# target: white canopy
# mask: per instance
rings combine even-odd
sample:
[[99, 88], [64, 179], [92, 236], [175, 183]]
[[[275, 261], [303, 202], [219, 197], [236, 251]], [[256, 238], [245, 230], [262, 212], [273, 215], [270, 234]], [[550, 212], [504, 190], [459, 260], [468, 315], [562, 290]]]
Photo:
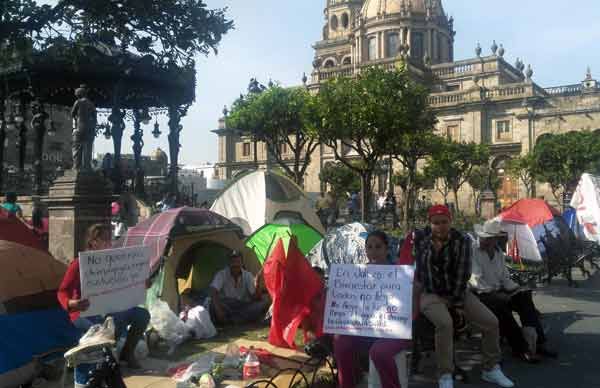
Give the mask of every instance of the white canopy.
[[250, 235], [267, 223], [306, 223], [324, 234], [324, 229], [310, 202], [305, 196], [302, 190], [290, 179], [270, 171], [256, 171], [244, 175], [236, 180], [220, 194], [210, 210], [229, 219], [241, 227], [245, 235]]
[[582, 227], [585, 235], [588, 240], [593, 241], [600, 242], [600, 177], [585, 173], [581, 178], [571, 201], [570, 206], [576, 210], [577, 220]]

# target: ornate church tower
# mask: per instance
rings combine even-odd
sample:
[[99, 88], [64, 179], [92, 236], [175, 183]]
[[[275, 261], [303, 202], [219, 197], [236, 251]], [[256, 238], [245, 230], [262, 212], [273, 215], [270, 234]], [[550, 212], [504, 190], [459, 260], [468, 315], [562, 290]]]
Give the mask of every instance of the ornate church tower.
[[454, 37], [453, 20], [445, 14], [441, 0], [327, 0], [325, 12], [326, 23], [323, 29], [323, 39], [314, 45], [315, 51], [314, 67], [320, 81], [334, 68], [343, 72], [357, 66], [367, 66], [372, 63], [393, 62], [400, 56], [408, 58], [413, 65], [420, 66], [454, 62]]
[[316, 51], [315, 58], [315, 67], [322, 67], [327, 68], [351, 65], [353, 56], [352, 47], [352, 43], [354, 39], [354, 30], [356, 26], [356, 22], [359, 18], [361, 9], [365, 0], [326, 0], [326, 6], [324, 11], [325, 23], [323, 30], [322, 40], [314, 45]]

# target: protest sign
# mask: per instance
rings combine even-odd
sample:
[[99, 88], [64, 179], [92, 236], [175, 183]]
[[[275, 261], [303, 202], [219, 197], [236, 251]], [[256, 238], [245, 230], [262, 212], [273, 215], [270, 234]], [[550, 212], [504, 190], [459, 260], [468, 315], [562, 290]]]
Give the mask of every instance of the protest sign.
[[330, 269], [324, 321], [324, 329], [325, 333], [384, 338], [412, 339], [412, 287], [414, 270], [412, 266], [390, 265], [367, 265], [333, 264]]
[[149, 268], [150, 248], [146, 246], [124, 248], [94, 251], [81, 252], [79, 256], [82, 299], [89, 299], [91, 307], [80, 315], [86, 317], [124, 311], [145, 302], [146, 289], [145, 282], [149, 275]]

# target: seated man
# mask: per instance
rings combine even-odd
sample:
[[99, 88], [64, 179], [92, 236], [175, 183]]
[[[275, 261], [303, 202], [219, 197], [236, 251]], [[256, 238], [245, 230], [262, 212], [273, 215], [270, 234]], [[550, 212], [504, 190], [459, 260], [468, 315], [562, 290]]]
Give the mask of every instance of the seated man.
[[[506, 256], [498, 247], [498, 241], [504, 234], [501, 230], [499, 221], [491, 220], [482, 225], [475, 225], [475, 231], [480, 241], [473, 244], [472, 273], [469, 283], [471, 288], [488, 308], [494, 312], [499, 321], [501, 335], [507, 339], [516, 357], [528, 362], [534, 363], [539, 361], [539, 355], [556, 357], [556, 353], [549, 350], [544, 346], [546, 339], [538, 314], [533, 302], [531, 292], [521, 288], [511, 279], [505, 264]], [[513, 311], [517, 312], [523, 325], [522, 331], [513, 315]]]
[[229, 267], [218, 272], [215, 276], [210, 286], [211, 310], [211, 316], [215, 322], [222, 324], [239, 324], [253, 322], [259, 320], [264, 314], [270, 303], [267, 299], [263, 299], [263, 287], [257, 283], [261, 275], [260, 273], [255, 277], [249, 272], [243, 269], [242, 262], [242, 257], [239, 252], [233, 251], [230, 256], [230, 262]]
[[483, 331], [482, 345], [483, 363], [482, 380], [508, 388], [515, 384], [504, 375], [499, 365], [501, 354], [499, 343], [499, 334], [498, 319], [466, 287], [471, 274], [471, 240], [458, 230], [451, 228], [451, 213], [447, 206], [436, 205], [429, 208], [428, 215], [430, 225], [423, 230], [417, 230], [414, 235], [413, 250], [416, 263], [415, 280], [421, 286], [420, 311], [435, 325], [435, 345], [438, 368], [440, 388], [452, 388], [454, 367], [454, 322], [449, 310], [453, 310], [460, 315]]

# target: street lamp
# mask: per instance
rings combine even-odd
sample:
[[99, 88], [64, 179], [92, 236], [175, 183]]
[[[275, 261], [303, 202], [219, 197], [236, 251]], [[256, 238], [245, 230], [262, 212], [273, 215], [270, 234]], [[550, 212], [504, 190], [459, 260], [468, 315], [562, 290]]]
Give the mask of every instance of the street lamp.
[[154, 130], [153, 128], [152, 134], [154, 137], [155, 138], [159, 138], [162, 133], [160, 130], [160, 127], [158, 122], [156, 119], [154, 126]]

